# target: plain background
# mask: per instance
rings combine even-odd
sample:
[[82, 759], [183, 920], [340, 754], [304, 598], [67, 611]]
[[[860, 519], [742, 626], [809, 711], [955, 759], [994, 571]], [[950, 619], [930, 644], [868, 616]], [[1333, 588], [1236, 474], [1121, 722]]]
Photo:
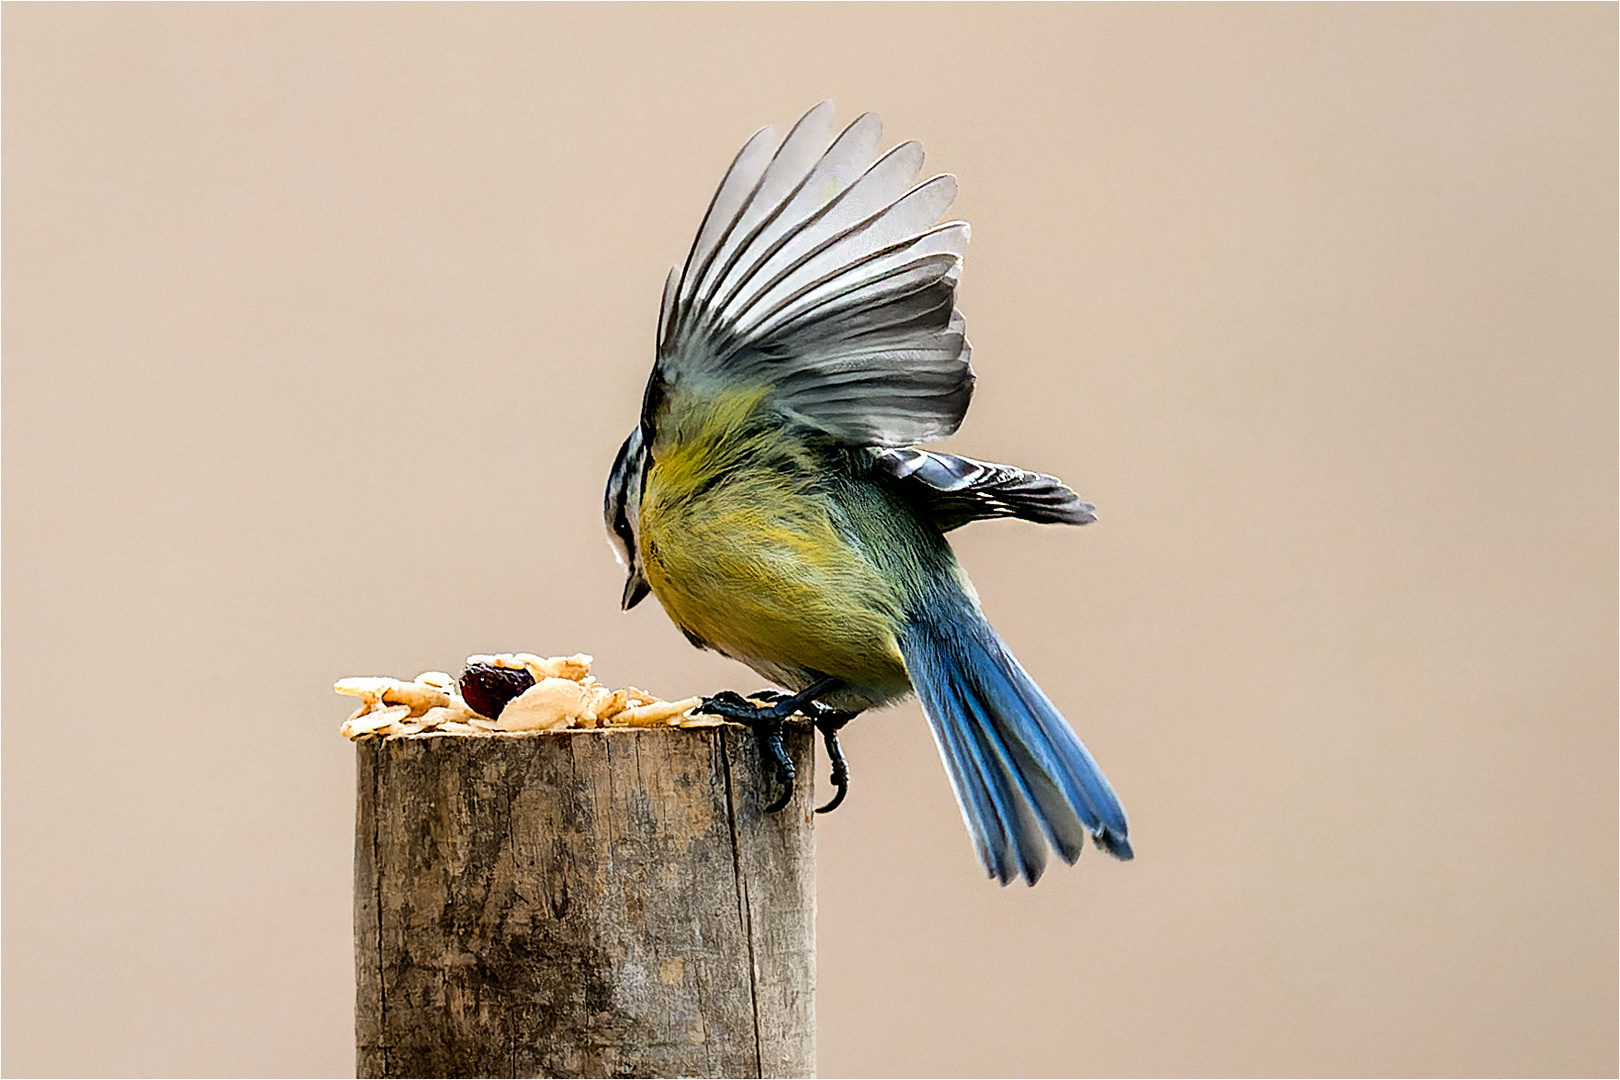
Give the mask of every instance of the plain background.
[[1089, 855], [1030, 890], [983, 881], [917, 707], [864, 717], [847, 735], [856, 781], [847, 807], [819, 825], [819, 1064], [827, 1075], [1303, 1074], [1609, 1074], [1616, 1072], [1616, 6], [999, 7], [15, 6], [4, 8], [4, 1070], [11, 1075], [341, 1075], [352, 1067], [350, 908], [353, 761], [334, 678], [451, 668], [476, 651], [594, 652], [602, 677], [674, 696], [757, 683], [751, 672], [689, 648], [653, 603], [625, 616], [599, 516], [602, 479], [640, 403], [664, 272], [683, 255], [716, 180], [749, 132], [833, 96], [846, 119], [871, 108], [962, 180], [955, 212], [975, 226], [962, 293], [981, 389], [952, 450], [1056, 472], [1099, 506], [1101, 523], [1079, 531], [992, 522], [956, 534], [991, 618], [1092, 746], [1131, 812], [1134, 864]]

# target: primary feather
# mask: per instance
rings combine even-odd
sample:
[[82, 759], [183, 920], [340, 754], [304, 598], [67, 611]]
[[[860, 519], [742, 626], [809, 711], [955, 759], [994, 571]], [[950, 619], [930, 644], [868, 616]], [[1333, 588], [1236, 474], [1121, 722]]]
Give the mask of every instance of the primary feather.
[[683, 268], [671, 275], [660, 316], [659, 354], [642, 421], [656, 431], [658, 413], [675, 397], [699, 398], [743, 385], [765, 388], [771, 404], [791, 419], [850, 445], [900, 445], [953, 433], [967, 409], [973, 381], [963, 321], [954, 307], [954, 291], [968, 235], [966, 223], [937, 224], [955, 195], [955, 178], [943, 174], [913, 185], [924, 156], [918, 143], [905, 143], [878, 158], [881, 123], [868, 112], [832, 139], [832, 104], [823, 101], [781, 139], [771, 127], [755, 133], [734, 161], [713, 198]]

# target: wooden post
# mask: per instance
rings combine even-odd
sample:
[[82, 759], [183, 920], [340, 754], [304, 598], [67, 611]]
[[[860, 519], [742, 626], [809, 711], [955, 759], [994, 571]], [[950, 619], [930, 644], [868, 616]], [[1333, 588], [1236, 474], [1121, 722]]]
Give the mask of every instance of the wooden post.
[[788, 727], [787, 744], [801, 779], [786, 810], [763, 814], [764, 781], [753, 736], [733, 727], [630, 729], [496, 737], [420, 734], [359, 743], [355, 892], [358, 1076], [809, 1077], [814, 1069], [814, 863], [810, 797], [814, 747], [807, 727]]

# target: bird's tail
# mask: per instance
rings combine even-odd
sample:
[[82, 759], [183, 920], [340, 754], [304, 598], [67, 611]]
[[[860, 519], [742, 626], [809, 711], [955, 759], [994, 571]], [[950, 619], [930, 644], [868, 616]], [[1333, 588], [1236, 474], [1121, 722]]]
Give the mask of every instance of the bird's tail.
[[1047, 840], [1069, 864], [1079, 857], [1086, 834], [1117, 859], [1132, 859], [1125, 813], [1099, 766], [1057, 709], [1019, 663], [967, 596], [937, 594], [910, 616], [900, 641], [908, 672], [929, 721], [969, 832], [987, 872], [1004, 884], [1020, 873], [1033, 885], [1045, 868]]

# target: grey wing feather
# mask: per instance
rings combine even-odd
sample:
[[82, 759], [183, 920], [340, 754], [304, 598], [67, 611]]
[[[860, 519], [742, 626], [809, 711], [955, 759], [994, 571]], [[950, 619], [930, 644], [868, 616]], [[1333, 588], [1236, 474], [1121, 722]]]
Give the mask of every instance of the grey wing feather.
[[1039, 523], [1086, 524], [1096, 521], [1093, 505], [1081, 499], [1057, 478], [1012, 467], [907, 447], [871, 451], [880, 473], [906, 498], [925, 512], [942, 531], [949, 531], [973, 521], [1001, 517], [1015, 517]]
[[776, 128], [767, 126], [755, 132], [735, 158], [711, 201], [682, 271], [678, 293], [682, 310], [689, 307], [701, 279], [710, 266], [719, 245], [731, 233], [738, 215], [746, 208], [775, 153], [778, 142]]
[[[806, 114], [780, 141], [772, 128], [757, 132], [733, 163], [711, 203], [685, 265], [670, 279], [660, 319], [659, 358], [647, 408], [656, 411], [671, 395], [711, 393], [753, 384], [769, 387], [771, 404], [786, 415], [852, 445], [897, 446], [952, 434], [965, 414], [974, 384], [963, 320], [953, 301], [969, 230], [964, 222], [937, 224], [955, 195], [955, 179], [945, 174], [914, 184], [924, 158], [920, 145], [909, 141], [877, 158], [881, 124], [873, 114], [863, 114], [832, 141], [832, 105], [825, 101]], [[642, 417], [653, 430], [657, 416]]]
[[789, 133], [766, 169], [748, 203], [734, 221], [723, 246], [694, 291], [694, 296], [707, 309], [718, 307], [716, 300], [747, 267], [737, 268], [738, 260], [746, 249], [769, 246], [781, 231], [780, 217], [790, 200], [798, 195], [808, 174], [825, 152], [833, 132], [833, 109], [831, 101], [824, 101], [802, 117]]
[[680, 268], [676, 267], [671, 269], [667, 278], [661, 303], [656, 345], [661, 352], [669, 338], [677, 305], [676, 298], [680, 283]]

